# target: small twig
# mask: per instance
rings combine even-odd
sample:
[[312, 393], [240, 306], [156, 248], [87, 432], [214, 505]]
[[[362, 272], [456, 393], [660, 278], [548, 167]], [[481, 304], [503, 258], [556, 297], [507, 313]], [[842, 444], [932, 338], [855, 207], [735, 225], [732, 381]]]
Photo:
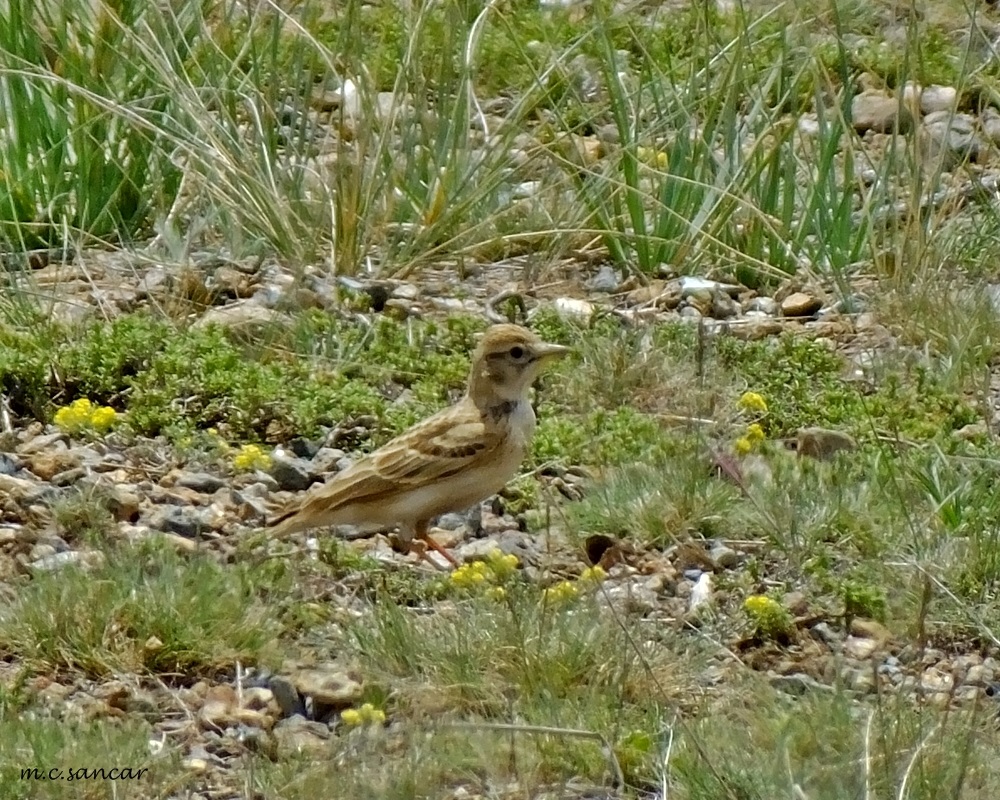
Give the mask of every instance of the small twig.
[[237, 707], [241, 709], [244, 708], [244, 670], [241, 661], [237, 660], [236, 665], [236, 674], [235, 678], [237, 699]]
[[526, 305], [522, 294], [515, 290], [504, 290], [486, 301], [484, 311], [485, 315], [489, 321], [495, 324], [510, 323], [511, 319], [496, 310], [496, 305], [505, 300], [513, 299], [523, 319], [527, 319], [527, 314]]
[[661, 788], [660, 792], [662, 800], [668, 800], [669, 788], [669, 766], [674, 740], [674, 727], [672, 723], [669, 729], [669, 736], [661, 764]]
[[693, 417], [692, 416], [661, 413], [655, 415], [655, 418], [663, 422], [671, 424], [684, 425], [715, 426], [721, 424], [717, 419]]
[[864, 794], [865, 800], [869, 800], [872, 796], [872, 787], [871, 783], [872, 773], [871, 735], [874, 712], [870, 710], [868, 716], [865, 728], [864, 741], [864, 771], [865, 789]]
[[488, 730], [521, 733], [558, 735], [589, 739], [599, 741], [610, 765], [613, 776], [612, 788], [619, 789], [624, 786], [624, 776], [619, 762], [610, 743], [604, 735], [593, 731], [536, 725], [501, 723], [451, 722], [453, 723], [441, 723], [443, 727], [470, 730]]
[[897, 795], [897, 797], [901, 800], [907, 796], [907, 785], [917, 764], [920, 755], [928, 745], [931, 739], [937, 732], [941, 726], [938, 722], [926, 736], [922, 739], [913, 753], [906, 767]]
[[13, 427], [10, 414], [9, 403], [6, 395], [0, 395], [0, 427], [4, 433], [13, 433]]

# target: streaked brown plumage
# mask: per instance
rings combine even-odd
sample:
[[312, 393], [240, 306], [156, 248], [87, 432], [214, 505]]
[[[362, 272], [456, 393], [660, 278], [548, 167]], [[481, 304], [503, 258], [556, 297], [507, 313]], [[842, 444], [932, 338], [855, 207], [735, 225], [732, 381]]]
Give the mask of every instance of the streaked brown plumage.
[[303, 499], [278, 519], [271, 532], [276, 538], [312, 528], [338, 525], [401, 526], [400, 540], [409, 545], [416, 536], [454, 563], [454, 559], [427, 535], [429, 520], [444, 513], [463, 510], [499, 491], [520, 467], [535, 429], [535, 417], [527, 393], [547, 362], [568, 352], [567, 348], [544, 342], [528, 329], [506, 323], [488, 328], [474, 354], [466, 394], [458, 403], [422, 421], [368, 456], [364, 457], [325, 484], [309, 490]]

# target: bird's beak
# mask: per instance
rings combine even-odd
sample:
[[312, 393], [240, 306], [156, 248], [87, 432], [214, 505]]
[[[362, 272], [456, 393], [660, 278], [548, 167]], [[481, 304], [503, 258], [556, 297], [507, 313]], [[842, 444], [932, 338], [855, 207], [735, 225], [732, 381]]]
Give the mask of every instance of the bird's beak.
[[566, 355], [570, 352], [570, 348], [560, 345], [544, 342], [535, 346], [535, 352], [538, 358], [542, 360], [546, 360], [560, 358]]

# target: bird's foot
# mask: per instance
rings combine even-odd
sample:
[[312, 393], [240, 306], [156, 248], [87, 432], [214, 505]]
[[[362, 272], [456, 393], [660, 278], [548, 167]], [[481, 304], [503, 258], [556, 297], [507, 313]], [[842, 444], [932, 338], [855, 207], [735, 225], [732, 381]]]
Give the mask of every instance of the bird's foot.
[[454, 568], [459, 567], [459, 563], [451, 553], [445, 548], [438, 543], [429, 535], [425, 533], [415, 538], [411, 545], [411, 551], [413, 545], [419, 540], [424, 546], [424, 557], [427, 558], [426, 548], [428, 547], [436, 552], [441, 556]]
[[[458, 562], [443, 548], [432, 540], [425, 538], [417, 538], [407, 541], [394, 535], [391, 539], [394, 548], [399, 551], [415, 555], [418, 561], [425, 561], [437, 570], [446, 571], [458, 566]], [[444, 565], [430, 555], [429, 550], [434, 550], [444, 558], [450, 566]]]

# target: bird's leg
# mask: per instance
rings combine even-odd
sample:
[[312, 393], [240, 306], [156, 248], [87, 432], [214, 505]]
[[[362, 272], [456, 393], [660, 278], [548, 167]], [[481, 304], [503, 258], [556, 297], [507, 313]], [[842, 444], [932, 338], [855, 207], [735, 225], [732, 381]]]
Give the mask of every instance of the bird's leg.
[[[428, 533], [428, 521], [418, 521], [415, 526], [415, 539], [419, 540], [438, 553], [450, 564], [454, 567], [458, 567], [459, 563], [448, 551], [434, 540]], [[426, 549], [423, 554], [423, 558], [427, 558]], [[411, 543], [411, 552], [413, 551], [413, 547]]]

